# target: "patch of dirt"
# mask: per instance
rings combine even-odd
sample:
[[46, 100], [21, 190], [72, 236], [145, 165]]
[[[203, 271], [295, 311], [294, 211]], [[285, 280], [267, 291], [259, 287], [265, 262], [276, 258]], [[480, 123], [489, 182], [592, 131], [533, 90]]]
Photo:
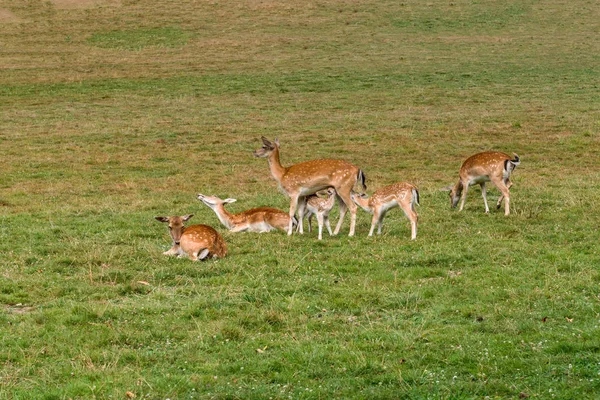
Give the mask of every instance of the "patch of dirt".
[[11, 305], [7, 305], [6, 308], [9, 313], [18, 314], [25, 314], [30, 312], [34, 310], [34, 307], [24, 305], [19, 303], [20, 304]]
[[92, 8], [96, 6], [113, 5], [120, 5], [121, 1], [119, 0], [49, 0], [56, 8], [61, 9], [86, 8]]
[[10, 11], [6, 9], [0, 8], [0, 22], [3, 23], [17, 23], [24, 22], [24, 20], [20, 18]]

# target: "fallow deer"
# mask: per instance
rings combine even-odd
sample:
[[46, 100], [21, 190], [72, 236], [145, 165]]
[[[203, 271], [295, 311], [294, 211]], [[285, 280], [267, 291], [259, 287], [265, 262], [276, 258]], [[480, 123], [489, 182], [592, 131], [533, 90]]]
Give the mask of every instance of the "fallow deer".
[[451, 202], [451, 207], [455, 208], [461, 199], [459, 211], [463, 210], [464, 205], [469, 186], [477, 184], [481, 185], [482, 195], [485, 206], [485, 212], [489, 213], [486, 190], [486, 182], [490, 181], [502, 192], [497, 202], [497, 210], [501, 207], [502, 200], [504, 199], [505, 209], [505, 215], [510, 215], [510, 195], [509, 190], [512, 185], [510, 179], [510, 175], [520, 163], [520, 159], [518, 155], [513, 153], [514, 159], [505, 153], [489, 151], [476, 154], [465, 160], [460, 169], [459, 174], [459, 180], [453, 187], [450, 192]]
[[299, 200], [298, 211], [298, 227], [301, 234], [303, 233], [302, 221], [305, 215], [305, 210], [308, 211], [306, 215], [308, 222], [309, 233], [311, 230], [311, 220], [313, 215], [316, 215], [318, 223], [318, 240], [322, 240], [323, 222], [326, 226], [330, 235], [333, 235], [329, 219], [329, 214], [334, 205], [336, 192], [333, 188], [329, 188], [326, 192], [327, 198], [322, 198], [315, 194], [304, 197]]
[[237, 199], [228, 198], [223, 200], [215, 196], [207, 196], [202, 194], [198, 194], [197, 198], [214, 211], [221, 223], [232, 232], [268, 232], [272, 230], [279, 229], [287, 231], [290, 219], [287, 213], [276, 208], [264, 207], [255, 208], [235, 214], [230, 213], [225, 209], [224, 204], [234, 203]]
[[353, 236], [355, 231], [356, 215], [356, 206], [351, 199], [350, 194], [354, 186], [360, 181], [366, 191], [365, 178], [363, 171], [354, 165], [342, 160], [328, 159], [322, 159], [307, 161], [287, 167], [281, 166], [279, 152], [279, 140], [272, 142], [262, 136], [263, 147], [254, 152], [255, 157], [267, 158], [272, 176], [278, 183], [280, 187], [290, 198], [290, 208], [289, 212], [288, 235], [291, 235], [293, 226], [292, 221], [298, 206], [299, 199], [332, 186], [336, 192], [336, 197], [340, 206], [340, 216], [333, 235], [339, 234], [343, 220], [348, 208], [350, 209], [351, 219], [349, 236]]
[[184, 216], [169, 216], [171, 217], [159, 216], [154, 218], [158, 221], [168, 223], [169, 231], [171, 237], [173, 241], [173, 246], [167, 251], [162, 254], [167, 255], [176, 255], [180, 257], [187, 255], [194, 261], [206, 259], [210, 257], [215, 258], [224, 258], [227, 252], [227, 247], [223, 239], [219, 233], [210, 226], [199, 224], [186, 227], [183, 224], [191, 218], [194, 214], [189, 214]]
[[399, 206], [411, 223], [411, 239], [416, 240], [418, 215], [415, 210], [415, 204], [419, 206], [419, 193], [416, 187], [409, 183], [401, 182], [387, 186], [376, 191], [370, 198], [365, 194], [360, 194], [352, 193], [352, 200], [358, 205], [366, 211], [373, 214], [371, 226], [368, 236], [372, 236], [376, 223], [378, 226], [378, 234], [381, 234], [383, 220], [388, 210]]

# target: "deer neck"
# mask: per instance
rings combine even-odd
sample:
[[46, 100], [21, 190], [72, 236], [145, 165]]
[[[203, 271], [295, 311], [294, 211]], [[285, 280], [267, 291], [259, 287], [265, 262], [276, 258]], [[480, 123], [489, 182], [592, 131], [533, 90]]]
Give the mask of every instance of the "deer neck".
[[278, 147], [268, 156], [268, 161], [271, 173], [274, 178], [277, 182], [281, 184], [281, 180], [285, 174], [287, 168], [283, 167], [280, 162], [279, 151]]
[[235, 223], [236, 215], [232, 214], [226, 210], [223, 204], [220, 204], [213, 208], [219, 220], [227, 229], [231, 229], [235, 227], [236, 221]]

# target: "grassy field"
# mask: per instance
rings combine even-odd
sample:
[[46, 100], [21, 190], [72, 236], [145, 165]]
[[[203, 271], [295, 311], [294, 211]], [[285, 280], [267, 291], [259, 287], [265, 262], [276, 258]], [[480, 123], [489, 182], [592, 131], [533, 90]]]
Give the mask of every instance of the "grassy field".
[[[600, 9], [596, 1], [367, 1], [274, 1], [2, 0], [0, 10], [0, 399], [331, 399], [596, 398], [600, 392], [600, 159]], [[371, 217], [359, 209], [356, 237], [348, 238], [348, 216], [340, 235], [317, 242], [315, 233], [287, 237], [285, 233], [235, 234], [225, 231], [212, 211], [195, 199], [198, 192], [237, 199], [232, 212], [265, 204], [285, 209], [290, 205], [271, 177], [265, 160], [252, 157], [262, 135], [280, 140], [283, 165], [316, 158], [343, 158], [365, 170], [369, 191], [395, 182], [410, 181], [421, 189], [418, 240], [410, 241], [410, 226], [400, 210], [389, 212], [382, 236], [367, 238]], [[522, 156], [513, 178], [510, 217], [496, 210], [485, 216], [479, 188], [471, 189], [464, 212], [451, 211], [448, 196], [438, 190], [456, 181], [461, 161], [475, 152], [492, 149]], [[230, 247], [227, 259], [198, 263], [161, 255], [171, 245], [166, 229], [153, 216], [195, 214], [191, 222], [208, 224], [220, 231]], [[493, 188], [487, 195], [493, 203], [500, 193]]]

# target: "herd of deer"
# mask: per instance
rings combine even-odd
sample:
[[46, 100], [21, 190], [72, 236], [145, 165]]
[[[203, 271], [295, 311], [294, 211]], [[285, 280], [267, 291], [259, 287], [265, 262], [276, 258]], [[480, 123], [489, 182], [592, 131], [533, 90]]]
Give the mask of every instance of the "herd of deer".
[[[377, 190], [371, 197], [353, 190], [359, 183], [366, 191], [365, 176], [362, 170], [352, 164], [342, 160], [330, 159], [311, 160], [287, 167], [281, 166], [278, 139], [272, 142], [262, 136], [263, 147], [253, 152], [256, 157], [267, 158], [272, 176], [290, 199], [289, 213], [270, 207], [255, 208], [236, 214], [229, 213], [224, 206], [237, 200], [229, 198], [223, 200], [217, 197], [198, 194], [198, 199], [213, 210], [222, 224], [232, 232], [267, 232], [278, 229], [286, 231], [291, 236], [295, 225], [298, 232], [303, 234], [303, 218], [307, 217], [310, 232], [312, 215], [316, 215], [318, 223], [318, 239], [322, 240], [322, 230], [325, 223], [330, 235], [338, 235], [343, 221], [348, 208], [351, 216], [349, 236], [354, 236], [355, 230], [357, 205], [373, 215], [369, 236], [373, 236], [376, 224], [380, 235], [384, 217], [391, 208], [400, 207], [411, 223], [411, 239], [416, 239], [418, 217], [414, 205], [419, 205], [419, 192], [415, 186], [406, 182], [396, 183]], [[486, 212], [489, 213], [486, 191], [486, 182], [490, 181], [502, 192], [496, 207], [498, 208], [504, 199], [505, 215], [509, 215], [511, 173], [521, 161], [516, 153], [513, 160], [505, 153], [488, 151], [476, 154], [468, 158], [460, 167], [458, 183], [441, 190], [450, 191], [451, 205], [454, 209], [461, 200], [459, 211], [463, 209], [469, 186], [480, 184]], [[185, 216], [155, 217], [158, 221], [167, 223], [173, 243], [172, 248], [162, 254], [168, 255], [189, 256], [193, 261], [216, 257], [224, 257], [228, 251], [222, 236], [212, 227], [202, 224], [185, 227], [184, 223], [194, 215], [190, 214]], [[340, 208], [339, 220], [333, 233], [329, 221], [329, 214], [335, 203], [336, 198]], [[319, 197], [317, 193], [324, 190], [324, 197]]]

